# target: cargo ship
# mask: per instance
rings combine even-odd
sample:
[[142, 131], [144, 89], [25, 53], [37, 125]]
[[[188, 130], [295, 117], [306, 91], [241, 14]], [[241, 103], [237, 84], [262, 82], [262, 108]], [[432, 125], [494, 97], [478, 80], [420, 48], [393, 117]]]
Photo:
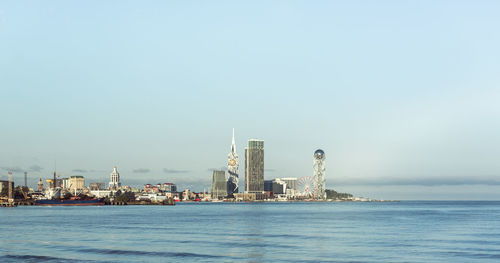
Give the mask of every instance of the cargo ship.
[[[34, 200], [34, 205], [53, 206], [84, 206], [101, 205], [105, 205], [104, 199], [91, 198], [86, 198], [72, 197], [68, 199], [61, 198], [61, 188], [57, 187], [55, 183], [53, 183], [51, 188], [46, 189], [45, 195], [45, 199]], [[54, 180], [51, 182], [56, 182], [56, 172], [54, 172]], [[75, 194], [76, 196], [76, 189]]]
[[43, 199], [41, 200], [35, 200], [35, 205], [56, 206], [84, 206], [99, 205], [103, 205], [105, 204], [103, 200], [101, 199], [91, 199], [87, 200], [75, 199], [74, 200], [68, 199]]

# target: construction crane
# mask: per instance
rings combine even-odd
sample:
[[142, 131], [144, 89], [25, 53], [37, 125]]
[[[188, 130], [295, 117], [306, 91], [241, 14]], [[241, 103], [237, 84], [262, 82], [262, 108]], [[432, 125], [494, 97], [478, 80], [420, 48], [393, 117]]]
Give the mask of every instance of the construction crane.
[[30, 199], [30, 198], [24, 191], [22, 187], [20, 187], [20, 190], [25, 199]]

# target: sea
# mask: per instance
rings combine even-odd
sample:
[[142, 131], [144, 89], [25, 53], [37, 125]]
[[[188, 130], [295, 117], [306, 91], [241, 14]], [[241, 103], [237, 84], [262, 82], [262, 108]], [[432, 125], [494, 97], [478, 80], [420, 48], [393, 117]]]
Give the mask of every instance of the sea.
[[35, 206], [8, 208], [0, 208], [0, 262], [500, 262], [500, 201], [402, 201], [398, 202], [320, 202], [234, 203], [178, 203], [174, 206], [105, 206], [83, 207], [39, 207]]

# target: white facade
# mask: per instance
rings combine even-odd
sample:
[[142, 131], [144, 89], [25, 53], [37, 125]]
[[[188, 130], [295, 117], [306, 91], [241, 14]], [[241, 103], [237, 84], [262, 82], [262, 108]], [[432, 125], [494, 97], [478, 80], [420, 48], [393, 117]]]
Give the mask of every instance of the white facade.
[[170, 197], [165, 195], [151, 194], [144, 194], [137, 197], [136, 200], [140, 201], [145, 199], [153, 201], [163, 201]]
[[117, 173], [117, 168], [115, 164], [113, 172], [110, 174], [110, 178], [109, 187], [111, 189], [116, 189], [121, 187], [120, 178], [118, 171]]
[[294, 193], [298, 191], [298, 187], [297, 178], [293, 178], [289, 177], [291, 178], [279, 178], [280, 180], [285, 182], [287, 185], [287, 189], [289, 190], [293, 190]]
[[70, 179], [68, 178], [62, 178], [62, 188], [65, 189], [69, 189], [71, 185], [70, 183]]
[[89, 192], [97, 198], [109, 197], [112, 191], [108, 190], [92, 190]]
[[85, 187], [85, 183], [84, 178], [83, 176], [71, 176], [69, 179], [69, 187], [70, 191], [80, 190], [84, 188]]

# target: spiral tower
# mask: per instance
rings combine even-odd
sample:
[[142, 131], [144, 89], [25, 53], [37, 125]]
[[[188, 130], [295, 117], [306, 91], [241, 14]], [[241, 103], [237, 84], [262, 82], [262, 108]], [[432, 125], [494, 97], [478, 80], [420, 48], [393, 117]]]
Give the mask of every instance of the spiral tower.
[[326, 200], [325, 181], [325, 159], [326, 159], [324, 151], [320, 149], [319, 149], [314, 152], [313, 159], [313, 170], [314, 192], [314, 199], [319, 200]]

